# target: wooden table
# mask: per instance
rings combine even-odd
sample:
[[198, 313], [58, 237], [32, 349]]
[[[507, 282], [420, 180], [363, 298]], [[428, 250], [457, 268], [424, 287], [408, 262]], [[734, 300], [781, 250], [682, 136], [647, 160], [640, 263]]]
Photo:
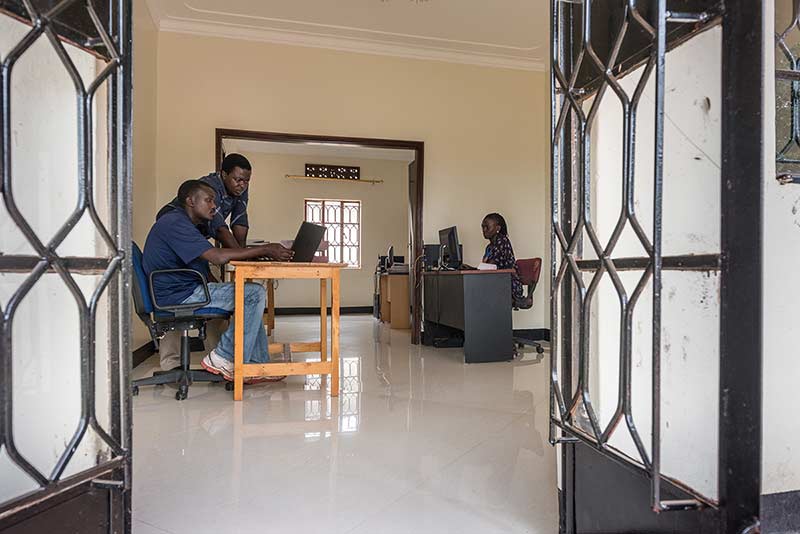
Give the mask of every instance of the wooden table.
[[[229, 263], [229, 267], [234, 273], [235, 295], [234, 324], [234, 400], [238, 401], [242, 400], [243, 384], [244, 377], [319, 374], [331, 374], [331, 396], [338, 396], [339, 384], [340, 283], [340, 273], [345, 264], [320, 263], [292, 263], [257, 261], [234, 261]], [[320, 283], [320, 341], [293, 343], [289, 344], [291, 352], [320, 352], [320, 362], [298, 362], [254, 364], [244, 364], [243, 344], [244, 286], [246, 281], [257, 279], [318, 279]], [[327, 357], [328, 342], [327, 335], [327, 280], [331, 280], [331, 359]], [[281, 354], [285, 345], [278, 343], [269, 343], [269, 354]]]

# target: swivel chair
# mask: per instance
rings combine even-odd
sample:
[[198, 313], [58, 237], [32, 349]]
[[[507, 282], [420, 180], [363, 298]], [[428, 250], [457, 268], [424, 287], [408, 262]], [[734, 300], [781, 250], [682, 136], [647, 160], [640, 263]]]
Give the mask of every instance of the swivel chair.
[[[232, 313], [222, 309], [206, 307], [210, 302], [210, 296], [205, 278], [200, 272], [190, 269], [171, 269], [153, 271], [148, 278], [143, 268], [142, 253], [137, 244], [132, 244], [132, 264], [133, 268], [132, 289], [135, 311], [147, 328], [157, 350], [160, 341], [168, 331], [181, 331], [181, 344], [180, 349], [181, 363], [180, 367], [167, 371], [155, 371], [153, 376], [132, 381], [132, 395], [138, 395], [140, 386], [171, 384], [175, 384], [179, 387], [174, 398], [179, 401], [187, 398], [189, 386], [195, 382], [220, 382], [224, 380], [222, 376], [213, 374], [201, 369], [190, 369], [190, 330], [198, 330], [200, 340], [205, 339], [206, 322], [215, 319], [228, 319]], [[205, 300], [194, 303], [171, 305], [158, 305], [152, 287], [153, 280], [156, 276], [177, 272], [193, 273], [199, 278], [205, 291]], [[230, 389], [226, 383], [226, 389]]]
[[[515, 310], [526, 309], [531, 309], [533, 302], [533, 295], [541, 273], [542, 258], [518, 259], [516, 263], [521, 282], [526, 288], [526, 292], [521, 300], [515, 300], [513, 305]], [[540, 343], [520, 334], [515, 333], [514, 338], [514, 342], [521, 348], [526, 345], [533, 346], [538, 354], [542, 354], [544, 350]]]

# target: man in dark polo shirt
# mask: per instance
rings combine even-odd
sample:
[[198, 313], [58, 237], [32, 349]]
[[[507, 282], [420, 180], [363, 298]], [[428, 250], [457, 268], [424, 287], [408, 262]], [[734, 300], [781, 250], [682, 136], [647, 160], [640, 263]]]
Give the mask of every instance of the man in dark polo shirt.
[[[247, 210], [248, 202], [248, 189], [252, 171], [252, 167], [249, 161], [241, 154], [232, 153], [227, 155], [222, 162], [219, 172], [212, 173], [199, 179], [213, 188], [216, 195], [215, 199], [217, 208], [211, 220], [202, 222], [199, 227], [202, 234], [208, 238], [213, 238], [220, 242], [223, 247], [232, 248], [245, 247], [249, 226]], [[156, 215], [157, 220], [165, 214], [181, 208], [178, 198], [174, 198], [171, 202], [164, 206]], [[230, 218], [230, 228], [226, 222]]]
[[[215, 192], [216, 210], [211, 220], [203, 220], [197, 225], [203, 237], [216, 239], [224, 248], [245, 248], [249, 225], [247, 210], [248, 202], [248, 190], [253, 168], [247, 158], [240, 154], [232, 153], [224, 158], [219, 171], [200, 178], [199, 181], [208, 184]], [[179, 349], [180, 345], [180, 336], [178, 332], [168, 332], [159, 343], [160, 364], [163, 370], [170, 370], [180, 365]], [[177, 196], [159, 211], [156, 217], [157, 221], [166, 214], [182, 209]], [[213, 340], [217, 338], [219, 333], [212, 326], [208, 331], [209, 338]], [[230, 228], [226, 221], [230, 219]]]
[[[215, 248], [197, 227], [214, 218], [217, 211], [215, 189], [202, 180], [188, 180], [179, 187], [177, 198], [180, 209], [173, 209], [159, 217], [147, 237], [143, 253], [143, 267], [147, 275], [156, 270], [186, 268], [196, 270], [208, 280], [209, 262], [219, 266], [229, 261], [268, 257], [283, 261], [291, 260], [293, 252], [277, 243], [248, 248]], [[246, 283], [244, 299], [244, 353], [246, 362], [261, 363], [269, 361], [268, 343], [262, 320], [265, 303], [266, 290], [260, 284]], [[205, 295], [201, 281], [193, 273], [158, 273], [153, 279], [153, 292], [158, 305], [186, 303], [203, 300]], [[203, 368], [231, 380], [233, 375], [233, 347], [234, 325], [232, 319], [216, 346], [202, 361]], [[207, 306], [234, 311], [234, 283], [207, 283], [211, 301]]]

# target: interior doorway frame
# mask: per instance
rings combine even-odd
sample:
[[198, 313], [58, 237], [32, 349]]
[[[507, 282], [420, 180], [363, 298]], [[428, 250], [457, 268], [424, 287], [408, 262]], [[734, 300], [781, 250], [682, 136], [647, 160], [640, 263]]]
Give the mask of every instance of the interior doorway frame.
[[415, 198], [408, 201], [411, 214], [411, 243], [412, 257], [409, 262], [413, 289], [412, 306], [412, 323], [411, 340], [412, 344], [420, 344], [421, 338], [422, 316], [421, 312], [422, 300], [422, 286], [418, 283], [422, 275], [422, 262], [417, 260], [424, 256], [423, 237], [424, 164], [424, 142], [392, 139], [331, 136], [315, 134], [298, 134], [235, 129], [217, 128], [215, 132], [215, 153], [214, 168], [218, 168], [221, 163], [223, 151], [222, 142], [223, 138], [242, 140], [290, 143], [302, 144], [311, 142], [372, 148], [414, 150], [417, 171], [414, 177], [409, 176], [409, 190], [417, 192]]

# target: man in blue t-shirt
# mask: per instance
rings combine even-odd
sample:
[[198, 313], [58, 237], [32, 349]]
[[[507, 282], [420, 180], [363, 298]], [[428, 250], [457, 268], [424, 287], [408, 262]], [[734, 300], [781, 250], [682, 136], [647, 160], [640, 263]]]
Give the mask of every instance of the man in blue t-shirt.
[[[219, 266], [229, 261], [267, 257], [282, 261], [289, 261], [294, 253], [277, 243], [248, 248], [217, 248], [211, 245], [197, 227], [212, 220], [217, 211], [215, 189], [201, 180], [188, 180], [179, 187], [177, 198], [180, 209], [170, 210], [158, 219], [148, 234], [143, 253], [143, 266], [148, 278], [153, 271], [168, 269], [193, 269], [208, 280], [209, 262]], [[244, 300], [244, 353], [246, 362], [261, 363], [269, 361], [267, 336], [262, 321], [266, 292], [262, 285], [246, 282]], [[195, 273], [180, 272], [157, 274], [153, 277], [153, 291], [157, 304], [164, 305], [202, 301], [205, 296], [202, 283]], [[203, 368], [231, 380], [233, 375], [233, 343], [234, 327], [232, 319], [216, 346], [202, 361]], [[211, 299], [209, 307], [234, 311], [234, 283], [207, 283]]]
[[[245, 248], [249, 225], [247, 210], [249, 184], [251, 179], [252, 167], [248, 159], [241, 154], [231, 153], [223, 159], [219, 172], [212, 173], [199, 179], [210, 186], [215, 192], [215, 211], [211, 220], [201, 220], [196, 227], [205, 238], [215, 238], [224, 248]], [[160, 364], [163, 370], [170, 370], [180, 365], [179, 349], [180, 345], [180, 336], [178, 332], [168, 332], [159, 343]], [[168, 214], [173, 214], [183, 210], [177, 196], [158, 212], [156, 221]], [[216, 332], [213, 325], [208, 330], [211, 339], [216, 339], [222, 332]]]

